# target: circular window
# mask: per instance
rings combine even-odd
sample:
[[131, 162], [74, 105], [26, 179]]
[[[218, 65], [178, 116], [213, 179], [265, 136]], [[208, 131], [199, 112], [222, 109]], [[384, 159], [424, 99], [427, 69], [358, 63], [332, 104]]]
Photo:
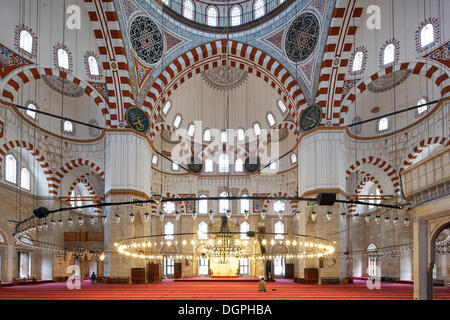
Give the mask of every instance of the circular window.
[[163, 211], [168, 214], [174, 213], [176, 208], [175, 203], [173, 202], [164, 202], [163, 205]]
[[130, 37], [130, 41], [133, 48], [136, 54], [140, 59], [149, 64], [154, 64], [158, 62], [162, 56], [163, 50], [163, 40], [162, 35], [157, 26], [150, 18], [143, 16], [137, 16], [131, 24], [129, 33]]
[[285, 212], [286, 208], [286, 206], [284, 202], [279, 200], [273, 203], [273, 210], [277, 213], [281, 212]]
[[318, 19], [311, 13], [303, 13], [294, 20], [287, 31], [285, 41], [285, 47], [286, 55], [294, 62], [301, 62], [306, 60], [314, 51], [317, 45], [320, 31], [320, 27]]

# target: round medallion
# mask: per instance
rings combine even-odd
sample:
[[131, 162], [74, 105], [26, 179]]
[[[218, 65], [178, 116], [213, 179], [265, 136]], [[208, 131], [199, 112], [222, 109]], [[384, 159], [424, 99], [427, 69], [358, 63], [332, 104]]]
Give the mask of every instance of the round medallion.
[[162, 56], [163, 50], [163, 38], [161, 33], [157, 26], [150, 18], [143, 16], [137, 16], [133, 21], [130, 26], [130, 32], [129, 30], [130, 40], [131, 44], [137, 56], [144, 62], [150, 64], [154, 64], [158, 62]]
[[285, 41], [285, 48], [286, 54], [294, 63], [305, 61], [314, 51], [318, 43], [320, 31], [320, 25], [318, 19], [311, 13], [303, 13], [294, 20], [287, 31]]
[[163, 211], [168, 214], [174, 213], [176, 208], [175, 203], [173, 202], [164, 202], [163, 205]]
[[145, 134], [148, 132], [149, 128], [149, 120], [145, 112], [140, 109], [136, 107], [130, 107], [127, 111], [125, 117], [126, 120], [128, 125], [134, 130], [139, 133]]
[[191, 162], [188, 164], [188, 168], [191, 172], [196, 173], [202, 172], [201, 171], [202, 167], [202, 163], [201, 160], [192, 156], [191, 158]]
[[255, 157], [251, 157], [251, 160], [248, 156], [245, 160], [245, 164], [244, 165], [247, 172], [252, 173], [260, 169], [260, 162], [259, 158]]
[[300, 117], [300, 126], [303, 131], [308, 131], [313, 129], [319, 125], [321, 121], [322, 117], [322, 111], [320, 106], [321, 105], [315, 104], [308, 107], [308, 108], [303, 111]]

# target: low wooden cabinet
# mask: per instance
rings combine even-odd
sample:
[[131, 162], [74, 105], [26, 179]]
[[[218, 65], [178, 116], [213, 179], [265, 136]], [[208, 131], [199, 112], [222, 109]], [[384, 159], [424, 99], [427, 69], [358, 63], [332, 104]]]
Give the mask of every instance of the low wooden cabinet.
[[145, 268], [132, 268], [131, 271], [131, 283], [134, 284], [140, 284], [145, 283]]
[[319, 279], [319, 273], [317, 268], [305, 268], [304, 271], [304, 279], [306, 283], [317, 284]]
[[148, 263], [147, 268], [147, 279], [149, 283], [159, 283], [161, 280], [160, 269], [160, 265], [158, 264], [152, 263]]

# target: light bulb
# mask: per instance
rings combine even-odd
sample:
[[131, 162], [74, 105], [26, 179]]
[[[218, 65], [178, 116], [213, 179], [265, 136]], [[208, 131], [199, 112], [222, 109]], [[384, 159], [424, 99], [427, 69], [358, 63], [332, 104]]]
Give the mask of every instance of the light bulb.
[[120, 215], [116, 214], [115, 217], [116, 223], [119, 223], [121, 218]]
[[386, 216], [384, 220], [386, 224], [389, 224], [390, 217], [388, 216]]
[[232, 214], [231, 215], [231, 210], [227, 210], [226, 212], [226, 216], [229, 220], [230, 219]]
[[68, 226], [70, 227], [73, 226], [73, 219], [69, 217], [68, 221], [66, 222], [68, 222]]
[[150, 216], [148, 212], [146, 212], [145, 211], [144, 216], [145, 221], [149, 221]]
[[314, 211], [311, 212], [311, 217], [312, 221], [315, 221], [316, 217], [316, 212]]
[[327, 219], [330, 220], [331, 220], [332, 213], [333, 212], [329, 211], [327, 213]]
[[95, 218], [94, 217], [90, 217], [90, 224], [93, 225], [94, 225], [95, 221]]
[[375, 222], [378, 224], [380, 221], [381, 220], [379, 215], [376, 215], [375, 218]]
[[410, 219], [408, 218], [404, 218], [404, 222], [405, 226], [409, 226], [410, 222]]
[[249, 215], [249, 210], [244, 210], [244, 218], [247, 219], [248, 219]]
[[370, 222], [370, 214], [367, 214], [365, 217], [365, 222], [368, 223]]
[[162, 222], [164, 219], [164, 213], [162, 212], [159, 213], [160, 219]]
[[265, 219], [266, 215], [266, 211], [264, 208], [261, 212], [261, 218], [264, 219]]
[[194, 221], [197, 217], [198, 214], [195, 210], [193, 213], [192, 211], [192, 217]]
[[48, 230], [48, 226], [49, 227], [47, 222], [46, 222], [43, 224], [44, 230]]
[[56, 225], [56, 221], [52, 219], [50, 222], [51, 227], [54, 228]]
[[393, 223], [394, 225], [398, 225], [399, 219], [398, 217], [394, 217], [393, 219]]
[[210, 209], [209, 212], [209, 218], [212, 220], [214, 216], [214, 213], [212, 209]]
[[107, 216], [105, 215], [103, 215], [101, 219], [102, 219], [102, 223], [105, 225], [107, 221]]
[[129, 216], [129, 219], [132, 224], [134, 220], [135, 218], [135, 216], [132, 211]]
[[78, 222], [81, 227], [84, 223], [84, 219], [81, 217], [79, 217]]

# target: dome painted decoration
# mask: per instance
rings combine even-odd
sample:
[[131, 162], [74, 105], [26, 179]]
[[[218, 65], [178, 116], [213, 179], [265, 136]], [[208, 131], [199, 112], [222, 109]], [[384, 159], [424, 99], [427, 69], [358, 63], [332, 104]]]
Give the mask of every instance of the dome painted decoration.
[[248, 156], [245, 160], [245, 164], [244, 165], [247, 172], [252, 173], [258, 171], [260, 167], [260, 162], [259, 158], [256, 158], [257, 159], [256, 164], [254, 160], [255, 158], [253, 157], [252, 156], [253, 160], [254, 161], [250, 161], [249, 157]]
[[300, 126], [301, 128], [304, 132], [309, 131], [315, 128], [320, 124], [322, 117], [322, 111], [320, 105], [316, 104], [313, 104], [307, 108], [303, 111], [300, 117]]
[[202, 77], [206, 83], [213, 88], [219, 90], [230, 90], [238, 87], [246, 81], [247, 75], [247, 71], [236, 67], [224, 66], [219, 66], [208, 69], [202, 72]]
[[202, 167], [202, 163], [200, 159], [192, 157], [191, 156], [191, 160], [189, 164], [188, 163], [188, 168], [191, 172], [196, 173], [202, 172], [201, 171]]
[[320, 25], [318, 20], [314, 14], [310, 13], [303, 13], [294, 20], [288, 29], [285, 38], [285, 51], [290, 60], [296, 63], [305, 61], [310, 57], [316, 48], [318, 43], [320, 32]]
[[129, 107], [125, 115], [125, 119], [126, 119], [128, 125], [135, 131], [142, 134], [146, 134], [148, 131], [150, 127], [149, 119], [148, 118], [144, 111], [136, 107]]
[[407, 69], [403, 69], [405, 70], [400, 70], [389, 73], [382, 76], [374, 80], [366, 86], [368, 90], [373, 93], [380, 93], [385, 92], [399, 85], [405, 81], [409, 76], [413, 70]]
[[129, 33], [131, 45], [137, 56], [144, 62], [148, 64], [155, 64], [161, 59], [163, 52], [163, 38], [162, 34], [155, 23], [149, 18], [145, 16], [137, 16], [132, 22], [130, 26]]

